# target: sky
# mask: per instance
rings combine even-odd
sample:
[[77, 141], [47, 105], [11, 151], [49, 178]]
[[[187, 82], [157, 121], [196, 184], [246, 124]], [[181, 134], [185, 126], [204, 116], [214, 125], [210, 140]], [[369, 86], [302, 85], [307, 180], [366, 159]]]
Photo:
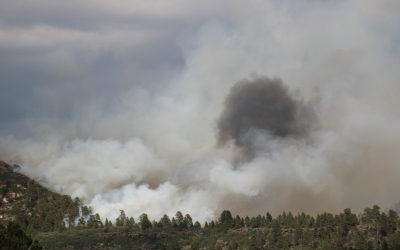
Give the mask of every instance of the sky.
[[[400, 3], [396, 0], [315, 0], [185, 1], [181, 0], [161, 1], [118, 0], [54, 1], [37, 0], [27, 1], [0, 0], [0, 159], [22, 165], [22, 171], [53, 190], [82, 198], [103, 216], [115, 218], [122, 207], [132, 217], [144, 212], [155, 218], [181, 210], [202, 221], [212, 218], [226, 207], [239, 214], [253, 214], [286, 210], [316, 212], [326, 209], [335, 211], [348, 207], [356, 209], [375, 203], [388, 207], [400, 199], [394, 191], [399, 188], [400, 115], [399, 111], [400, 77]], [[218, 146], [218, 123], [232, 86], [244, 79], [251, 81], [260, 77], [279, 78], [288, 89], [290, 96], [312, 109], [316, 117], [313, 128], [305, 139], [271, 137], [270, 131], [255, 131], [250, 140], [258, 149], [256, 155], [247, 162], [237, 163], [235, 157], [240, 149], [234, 144]]]

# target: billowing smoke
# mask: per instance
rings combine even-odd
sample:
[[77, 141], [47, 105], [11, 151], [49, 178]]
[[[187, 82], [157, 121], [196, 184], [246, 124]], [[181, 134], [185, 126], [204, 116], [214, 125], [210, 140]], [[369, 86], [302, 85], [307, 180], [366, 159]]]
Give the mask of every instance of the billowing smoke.
[[298, 138], [306, 136], [310, 129], [312, 122], [312, 116], [311, 109], [307, 107], [300, 101], [292, 97], [288, 89], [280, 79], [270, 79], [266, 77], [263, 77], [252, 80], [244, 80], [237, 83], [231, 88], [230, 92], [225, 101], [225, 106], [218, 123], [218, 145], [224, 145], [232, 139], [237, 146], [242, 147], [247, 156], [251, 158], [255, 156], [254, 147], [254, 139], [250, 133], [255, 130], [260, 130], [268, 134], [273, 137], [284, 138]]
[[151, 218], [159, 218], [164, 214], [173, 215], [178, 209], [202, 221], [212, 218], [225, 208], [243, 215], [287, 210], [308, 212], [335, 211], [348, 207], [356, 210], [375, 203], [388, 207], [399, 200], [400, 180], [400, 97], [399, 42], [400, 4], [399, 0], [310, 1], [306, 0], [222, 1], [219, 5], [212, 1], [90, 1], [64, 1], [61, 5], [43, 1], [26, 1], [23, 9], [17, 1], [5, 0], [0, 3], [0, 159], [22, 165], [21, 171], [56, 191], [80, 197], [104, 217], [115, 218], [123, 208], [129, 216], [137, 216], [146, 211]]

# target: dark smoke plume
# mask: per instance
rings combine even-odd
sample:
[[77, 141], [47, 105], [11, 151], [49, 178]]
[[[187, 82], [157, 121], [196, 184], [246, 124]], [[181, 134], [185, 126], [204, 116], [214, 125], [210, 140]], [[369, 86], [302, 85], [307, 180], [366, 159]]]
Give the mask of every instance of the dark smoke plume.
[[291, 96], [288, 89], [280, 79], [271, 79], [266, 77], [262, 77], [252, 80], [243, 80], [237, 83], [231, 88], [230, 92], [225, 101], [225, 106], [218, 122], [218, 145], [223, 146], [229, 141], [233, 141], [237, 146], [245, 148], [246, 154], [253, 154], [252, 142], [248, 140], [247, 134], [252, 130], [259, 130], [267, 133], [273, 137], [285, 138], [289, 137], [294, 138], [304, 137], [308, 133], [311, 123], [312, 114], [311, 110], [300, 101]]

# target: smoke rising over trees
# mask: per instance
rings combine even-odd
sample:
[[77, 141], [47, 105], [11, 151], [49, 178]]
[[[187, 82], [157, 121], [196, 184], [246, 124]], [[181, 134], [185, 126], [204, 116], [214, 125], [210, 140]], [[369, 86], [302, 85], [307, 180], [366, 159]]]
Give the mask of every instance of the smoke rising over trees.
[[275, 215], [285, 210], [315, 213], [322, 211], [337, 212], [348, 206], [355, 211], [371, 204], [387, 207], [398, 199], [400, 173], [398, 165], [400, 161], [400, 98], [399, 42], [400, 5], [398, 0], [288, 1], [284, 0], [248, 1], [222, 0], [219, 5], [212, 1], [139, 1], [67, 1], [55, 4], [43, 0], [25, 1], [23, 9], [18, 1], [3, 0], [0, 11], [0, 160], [21, 165], [21, 172], [36, 180], [51, 190], [80, 198], [103, 218], [116, 219], [123, 208], [127, 217], [147, 212], [150, 221], [166, 214], [171, 218], [178, 210], [201, 222], [217, 217], [221, 209], [230, 209], [234, 215], [257, 215], [267, 210]]
[[[21, 174], [15, 173], [11, 166], [0, 162], [0, 179], [1, 183], [0, 196], [1, 205], [0, 230], [0, 249], [7, 249], [132, 249], [262, 249], [369, 249], [373, 250], [400, 249], [400, 222], [398, 213], [393, 210], [384, 211], [378, 206], [367, 207], [358, 215], [348, 208], [339, 213], [334, 214], [327, 212], [312, 215], [304, 213], [283, 212], [273, 216], [267, 211], [256, 216], [243, 216], [232, 214], [230, 210], [222, 210], [217, 217], [204, 223], [194, 222], [191, 215], [177, 211], [173, 217], [166, 215], [150, 220], [147, 213], [138, 214], [128, 217], [124, 210], [119, 210], [119, 216], [113, 221], [94, 213], [90, 207], [86, 207], [77, 199], [51, 192]], [[12, 198], [9, 194], [19, 194]]]
[[249, 134], [253, 130], [258, 130], [273, 137], [284, 138], [298, 138], [305, 137], [310, 129], [312, 121], [311, 109], [307, 107], [299, 100], [297, 100], [290, 94], [288, 89], [280, 79], [271, 79], [267, 77], [262, 77], [252, 80], [243, 80], [237, 83], [231, 88], [230, 92], [225, 101], [224, 109], [218, 121], [218, 145], [224, 145], [232, 139], [238, 147], [244, 147], [245, 151], [248, 156], [254, 157], [253, 146], [253, 139]]

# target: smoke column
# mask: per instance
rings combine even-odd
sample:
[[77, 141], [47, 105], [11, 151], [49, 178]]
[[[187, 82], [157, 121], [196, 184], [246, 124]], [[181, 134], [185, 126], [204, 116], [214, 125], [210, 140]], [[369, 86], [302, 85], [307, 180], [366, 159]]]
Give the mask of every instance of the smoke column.
[[400, 117], [399, 22], [400, 5], [398, 0], [310, 1], [222, 1], [220, 6], [213, 1], [178, 1], [134, 4], [123, 1], [99, 1], [95, 3], [64, 2], [62, 6], [43, 1], [36, 1], [22, 10], [16, 2], [6, 1], [7, 8], [0, 8], [0, 120], [0, 159], [22, 165], [21, 171], [53, 190], [81, 198], [103, 217], [115, 219], [122, 208], [127, 215], [136, 217], [145, 212], [156, 220], [164, 214], [173, 215], [178, 210], [192, 215], [195, 220], [203, 221], [216, 217], [223, 208], [242, 215], [284, 211], [304, 212], [337, 211], [347, 207], [357, 210], [375, 203], [387, 208], [400, 199], [397, 192], [400, 188]]
[[270, 79], [265, 77], [255, 79], [251, 81], [247, 80], [240, 81], [233, 86], [225, 101], [225, 107], [218, 122], [218, 145], [225, 145], [228, 141], [233, 140], [236, 146], [243, 147], [248, 157], [254, 157], [253, 138], [249, 138], [249, 134], [253, 130], [261, 130], [269, 134], [273, 137], [285, 138], [290, 137], [295, 138], [304, 137], [309, 130], [312, 116], [310, 108], [304, 106], [302, 102], [294, 99], [289, 93], [287, 88], [280, 79]]

